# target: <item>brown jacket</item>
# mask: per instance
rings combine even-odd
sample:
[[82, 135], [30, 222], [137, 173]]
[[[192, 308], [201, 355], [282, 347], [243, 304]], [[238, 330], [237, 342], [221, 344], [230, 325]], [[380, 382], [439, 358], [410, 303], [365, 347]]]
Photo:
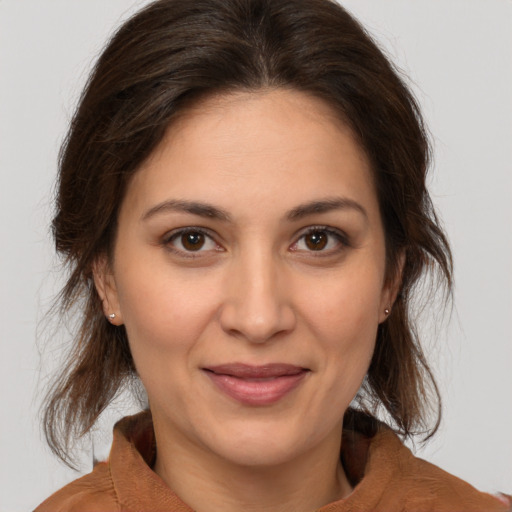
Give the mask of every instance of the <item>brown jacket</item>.
[[[472, 512], [503, 512], [512, 510], [512, 498], [503, 495], [499, 498], [478, 491], [467, 483], [449, 474], [424, 460], [414, 457], [410, 451], [389, 428], [368, 423], [368, 418], [361, 417], [362, 422], [356, 419], [353, 428], [344, 430], [341, 456], [348, 478], [355, 487], [353, 492], [346, 498], [324, 506], [317, 512]], [[155, 446], [150, 413], [142, 413], [135, 416], [125, 418], [117, 424], [114, 430], [114, 439], [109, 460], [98, 464], [91, 473], [73, 482], [54, 494], [37, 508], [37, 512], [194, 512], [150, 469], [155, 457]]]

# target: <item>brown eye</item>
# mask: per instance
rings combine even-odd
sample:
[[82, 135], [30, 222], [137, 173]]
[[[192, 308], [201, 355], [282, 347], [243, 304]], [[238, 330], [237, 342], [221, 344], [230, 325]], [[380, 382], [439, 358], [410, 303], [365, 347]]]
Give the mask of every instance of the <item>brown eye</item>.
[[350, 245], [348, 238], [343, 232], [338, 229], [327, 227], [319, 226], [307, 229], [290, 248], [290, 251], [319, 256], [332, 256], [343, 253]]
[[223, 252], [223, 248], [216, 243], [214, 238], [200, 228], [190, 227], [178, 229], [163, 238], [162, 245], [179, 257], [197, 257], [204, 256], [213, 252]]
[[318, 251], [323, 250], [327, 246], [329, 238], [328, 234], [324, 231], [313, 231], [304, 236], [304, 240], [306, 245], [310, 250], [314, 251]]
[[205, 241], [205, 235], [200, 232], [189, 232], [181, 234], [181, 243], [184, 249], [188, 251], [197, 251], [204, 247]]

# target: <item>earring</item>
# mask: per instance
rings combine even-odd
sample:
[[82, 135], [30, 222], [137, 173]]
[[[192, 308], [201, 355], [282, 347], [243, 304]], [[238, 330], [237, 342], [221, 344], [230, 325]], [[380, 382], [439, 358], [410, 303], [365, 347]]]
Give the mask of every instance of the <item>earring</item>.
[[384, 311], [384, 312], [386, 316], [390, 314], [390, 309], [386, 308]]
[[112, 313], [108, 315], [108, 318], [111, 320], [115, 319], [116, 316], [115, 313]]

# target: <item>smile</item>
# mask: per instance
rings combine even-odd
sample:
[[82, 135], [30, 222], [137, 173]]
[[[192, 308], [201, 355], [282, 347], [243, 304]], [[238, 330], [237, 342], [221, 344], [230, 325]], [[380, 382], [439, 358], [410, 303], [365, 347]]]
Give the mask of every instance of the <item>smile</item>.
[[239, 402], [246, 405], [269, 405], [277, 402], [297, 387], [309, 372], [307, 369], [287, 364], [277, 363], [260, 366], [254, 366], [237, 363], [223, 365], [204, 368], [202, 369], [220, 391]]

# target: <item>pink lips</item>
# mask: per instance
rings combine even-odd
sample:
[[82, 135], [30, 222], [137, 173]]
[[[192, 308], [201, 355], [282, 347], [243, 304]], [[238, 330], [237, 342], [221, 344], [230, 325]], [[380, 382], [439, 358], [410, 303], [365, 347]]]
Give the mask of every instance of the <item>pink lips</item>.
[[260, 366], [254, 366], [238, 363], [208, 367], [203, 369], [208, 376], [219, 389], [232, 398], [246, 405], [268, 405], [278, 401], [298, 386], [309, 370], [289, 364], [276, 363]]

